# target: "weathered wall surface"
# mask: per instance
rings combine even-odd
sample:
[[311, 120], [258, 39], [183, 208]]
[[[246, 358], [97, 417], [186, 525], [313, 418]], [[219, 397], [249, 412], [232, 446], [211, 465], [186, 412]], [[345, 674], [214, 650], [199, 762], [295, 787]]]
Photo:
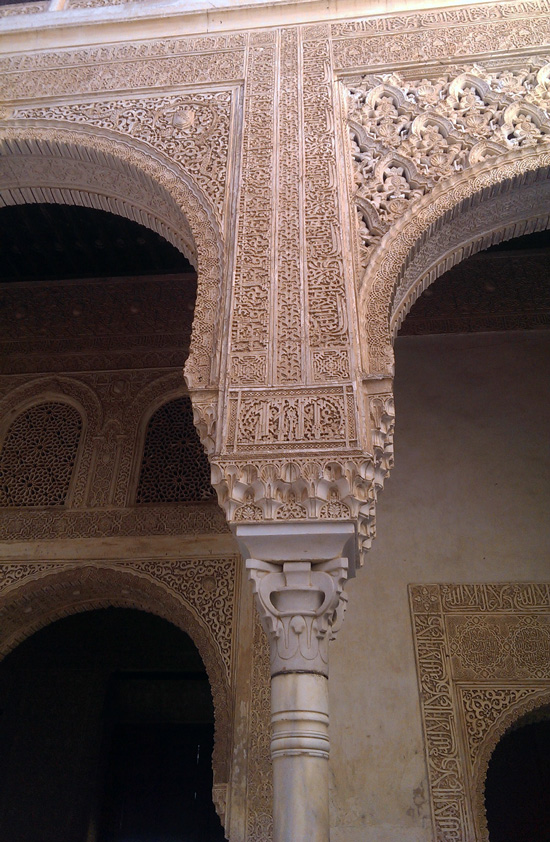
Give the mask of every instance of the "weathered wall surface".
[[377, 539], [356, 579], [348, 584], [350, 603], [345, 623], [331, 649], [331, 734], [334, 842], [422, 842], [433, 839], [408, 590], [408, 583], [529, 582], [549, 581], [548, 473], [550, 464], [547, 435], [550, 424], [550, 406], [545, 394], [550, 362], [550, 336], [540, 331], [449, 336], [402, 337], [396, 342], [396, 466], [379, 502]]

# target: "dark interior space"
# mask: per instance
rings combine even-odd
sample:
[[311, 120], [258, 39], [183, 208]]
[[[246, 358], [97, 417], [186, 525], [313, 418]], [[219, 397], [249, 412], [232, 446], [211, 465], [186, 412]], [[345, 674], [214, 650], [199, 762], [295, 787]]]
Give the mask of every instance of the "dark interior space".
[[23, 642], [0, 665], [0, 838], [10, 842], [220, 842], [225, 838], [212, 802], [213, 707], [209, 684], [200, 656], [189, 637], [166, 620], [132, 609], [110, 608], [78, 614], [56, 621]]
[[480, 252], [461, 262], [444, 274], [425, 290], [415, 303], [400, 328], [399, 335], [416, 335], [450, 333], [465, 333], [512, 330], [550, 329], [550, 231], [546, 230], [509, 240]]
[[71, 205], [26, 204], [0, 208], [0, 373], [43, 372], [64, 365], [69, 372], [87, 368], [124, 370], [130, 367], [182, 367], [189, 352], [197, 286], [197, 275], [190, 263], [179, 251], [154, 231], [127, 219], [105, 211]]
[[485, 790], [485, 801], [490, 842], [550, 842], [550, 707], [546, 712], [549, 718], [528, 723], [505, 734], [495, 748], [489, 764]]
[[39, 203], [0, 207], [0, 283], [34, 280], [56, 280], [165, 274], [193, 273], [194, 269], [185, 257], [159, 234], [131, 220], [106, 211], [71, 205]]

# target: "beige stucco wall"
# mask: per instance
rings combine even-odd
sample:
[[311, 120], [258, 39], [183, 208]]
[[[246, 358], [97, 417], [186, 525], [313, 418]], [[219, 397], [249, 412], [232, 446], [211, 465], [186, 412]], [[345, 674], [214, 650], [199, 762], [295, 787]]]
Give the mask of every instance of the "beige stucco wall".
[[405, 337], [396, 342], [396, 466], [378, 504], [378, 534], [364, 568], [348, 586], [350, 604], [343, 628], [331, 649], [331, 735], [333, 799], [332, 842], [418, 842], [432, 839], [418, 689], [407, 589], [408, 583], [547, 581], [550, 575], [548, 497], [550, 408], [547, 393], [550, 359], [550, 335], [543, 332]]

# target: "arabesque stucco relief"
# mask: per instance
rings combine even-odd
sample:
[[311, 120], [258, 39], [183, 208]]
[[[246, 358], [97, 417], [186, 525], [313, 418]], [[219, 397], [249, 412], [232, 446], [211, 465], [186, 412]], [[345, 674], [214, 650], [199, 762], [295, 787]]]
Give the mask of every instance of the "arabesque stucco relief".
[[[359, 557], [374, 538], [376, 499], [392, 466], [394, 421], [392, 335], [419, 293], [451, 264], [499, 240], [549, 226], [549, 55], [540, 45], [550, 33], [550, 3], [495, 3], [241, 32], [173, 37], [6, 54], [0, 57], [0, 204], [52, 201], [106, 209], [151, 227], [179, 248], [198, 270], [198, 290], [186, 377], [196, 425], [211, 463], [213, 486], [230, 525], [354, 523]], [[228, 530], [222, 512], [212, 504], [175, 509], [153, 505], [140, 512], [127, 503], [135, 481], [136, 431], [145, 408], [165, 396], [187, 395], [175, 349], [169, 375], [152, 359], [150, 370], [101, 380], [94, 372], [100, 358], [114, 360], [117, 351], [107, 348], [90, 357], [89, 369], [74, 377], [43, 371], [29, 387], [30, 360], [22, 352], [4, 404], [8, 412], [38, 394], [71, 400], [86, 410], [87, 434], [77, 460], [70, 511], [8, 512], [1, 517], [6, 539], [17, 541], [183, 534], [222, 535]], [[262, 842], [270, 835], [269, 668], [256, 626], [251, 697], [250, 773], [256, 777], [247, 806], [247, 839]], [[459, 758], [450, 741], [455, 789], [433, 784], [434, 820], [452, 840], [482, 830], [482, 819], [465, 805], [470, 760]], [[170, 577], [170, 565], [156, 572], [131, 562], [133, 580], [157, 578], [171, 600], [189, 601]], [[227, 640], [212, 641], [221, 675], [211, 679], [230, 699]], [[103, 405], [122, 406], [117, 380], [133, 393], [125, 416], [104, 424]], [[40, 18], [46, 4], [6, 7], [0, 15]], [[218, 729], [225, 729], [217, 762], [231, 742], [228, 712], [216, 716]], [[103, 5], [101, 0], [70, 0], [64, 9], [68, 21], [72, 10]], [[213, 619], [209, 596], [194, 610], [199, 625]], [[226, 582], [233, 559], [222, 557], [211, 578]], [[465, 711], [484, 707], [472, 686], [461, 702]], [[181, 561], [179, 587], [191, 588], [191, 562]], [[117, 464], [117, 481], [100, 469], [103, 458]], [[67, 365], [77, 354], [76, 345], [64, 351]], [[122, 583], [122, 562], [111, 571]], [[29, 579], [46, 572], [30, 565]], [[227, 784], [227, 765], [215, 783]], [[222, 620], [234, 634], [233, 615]], [[415, 621], [424, 615], [414, 602]]]
[[[503, 3], [478, 9], [450, 10], [232, 34], [54, 51], [2, 58], [0, 72], [8, 104], [3, 111], [8, 157], [25, 152], [27, 164], [33, 156], [25, 138], [60, 136], [132, 161], [162, 183], [178, 207], [181, 223], [170, 225], [170, 232], [190, 230], [180, 243], [199, 264], [199, 291], [191, 354], [186, 370], [195, 408], [196, 421], [212, 461], [214, 483], [228, 519], [285, 519], [356, 519], [361, 548], [373, 539], [375, 498], [392, 463], [391, 336], [387, 327], [394, 294], [416, 240], [425, 242], [435, 221], [475, 193], [514, 178], [514, 174], [545, 169], [549, 124], [545, 111], [548, 75], [544, 55], [513, 60], [511, 70], [466, 61], [469, 39], [475, 36], [475, 53], [535, 49], [547, 22], [544, 3], [538, 4], [537, 27], [523, 3]], [[358, 229], [346, 201], [345, 118], [340, 111], [336, 75], [353, 92], [348, 99], [355, 141], [354, 166], [360, 185], [352, 199], [361, 214]], [[388, 60], [399, 53], [413, 61], [432, 60], [428, 81], [399, 69], [387, 70]], [[354, 269], [343, 247], [350, 239], [360, 244]], [[354, 280], [366, 269], [357, 312]], [[393, 238], [391, 248], [375, 249], [382, 236]], [[209, 236], [196, 213], [211, 217]], [[412, 201], [416, 211], [407, 229], [407, 207]], [[221, 337], [221, 325], [229, 318], [229, 330]], [[315, 458], [307, 451], [322, 442]]]

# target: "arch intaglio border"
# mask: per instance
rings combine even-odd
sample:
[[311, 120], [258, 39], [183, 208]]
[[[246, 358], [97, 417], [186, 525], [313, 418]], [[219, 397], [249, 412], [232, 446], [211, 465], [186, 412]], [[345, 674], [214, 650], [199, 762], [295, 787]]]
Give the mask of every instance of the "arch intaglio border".
[[227, 670], [208, 625], [185, 599], [167, 585], [132, 562], [108, 563], [93, 562], [79, 563], [36, 562], [31, 564], [17, 563], [9, 566], [3, 565], [2, 590], [0, 594], [0, 660], [25, 639], [56, 620], [76, 613], [108, 607], [124, 607], [138, 609], [164, 618], [188, 634], [196, 645], [208, 675], [214, 704], [215, 722], [215, 740], [213, 758], [214, 786], [227, 784], [229, 774], [231, 722], [231, 701]]
[[479, 842], [490, 842], [489, 837], [485, 804], [485, 788], [489, 763], [492, 755], [502, 737], [522, 719], [528, 714], [550, 705], [550, 688], [541, 689], [534, 687], [528, 695], [506, 709], [488, 731], [482, 744], [479, 749], [472, 789], [472, 801], [473, 815]]
[[180, 165], [137, 140], [108, 130], [64, 124], [56, 121], [18, 120], [0, 123], [0, 206], [47, 201], [93, 207], [119, 214], [155, 230], [183, 252], [198, 271], [198, 284], [190, 352], [185, 369], [189, 389], [217, 388], [219, 377], [218, 340], [224, 281], [223, 239], [210, 202], [202, 190]]
[[[392, 377], [394, 364], [392, 342], [391, 321], [395, 326], [396, 314], [392, 312], [395, 297], [405, 274], [417, 255], [428, 253], [431, 241], [443, 227], [452, 225], [454, 218], [480, 207], [479, 223], [482, 228], [457, 244], [455, 251], [449, 252], [449, 244], [441, 245], [441, 252], [430, 255], [429, 267], [409, 284], [409, 290], [416, 286], [417, 294], [453, 265], [476, 251], [520, 233], [547, 227], [550, 210], [550, 202], [536, 213], [531, 205], [532, 195], [528, 188], [548, 180], [550, 151], [530, 148], [490, 159], [438, 185], [403, 216], [381, 240], [364, 274], [359, 297], [359, 315], [364, 369], [371, 376]], [[491, 209], [500, 196], [517, 201], [513, 221], [517, 228], [510, 229], [511, 220], [504, 220], [503, 226], [496, 225]], [[417, 297], [410, 293], [399, 309], [399, 320], [403, 319]], [[489, 232], [494, 239], [487, 242]], [[526, 222], [522, 230], [520, 221]]]

